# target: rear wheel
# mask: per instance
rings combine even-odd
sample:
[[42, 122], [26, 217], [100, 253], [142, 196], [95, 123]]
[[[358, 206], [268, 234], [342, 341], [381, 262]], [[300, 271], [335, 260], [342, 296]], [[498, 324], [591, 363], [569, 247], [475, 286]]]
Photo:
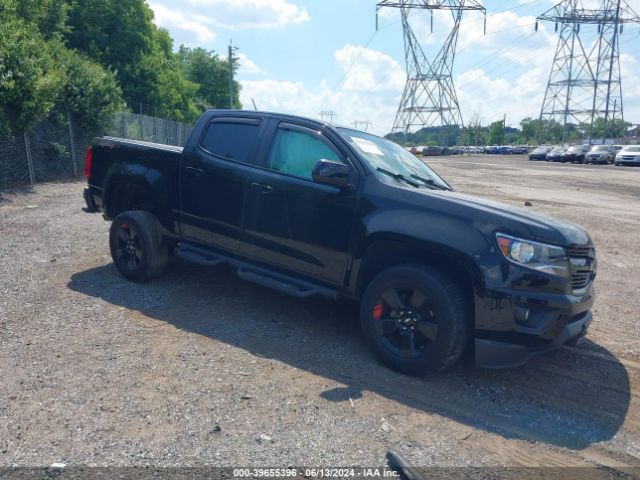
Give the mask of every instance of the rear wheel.
[[462, 355], [471, 335], [472, 315], [470, 305], [458, 284], [438, 271], [427, 267], [409, 265], [392, 268], [381, 273], [368, 286], [362, 299], [360, 315], [362, 329], [368, 343], [380, 360], [391, 368], [407, 374], [418, 375], [444, 370], [454, 364]]
[[148, 281], [161, 275], [165, 270], [168, 259], [168, 249], [162, 246], [156, 219], [152, 213], [145, 211], [138, 210], [124, 212], [118, 215], [113, 221], [110, 231], [110, 249], [113, 262], [122, 276], [131, 281], [142, 282]]

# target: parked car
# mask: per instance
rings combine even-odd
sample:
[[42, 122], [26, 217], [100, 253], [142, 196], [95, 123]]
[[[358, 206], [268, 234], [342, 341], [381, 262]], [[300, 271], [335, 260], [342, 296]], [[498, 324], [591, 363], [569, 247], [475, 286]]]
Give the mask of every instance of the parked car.
[[522, 154], [527, 154], [528, 152], [528, 147], [524, 146], [512, 146], [510, 147], [509, 148], [509, 153], [517, 155]]
[[613, 145], [595, 145], [591, 147], [591, 149], [585, 156], [584, 163], [588, 164], [591, 163], [597, 163], [606, 164], [613, 163], [615, 156], [615, 151]]
[[95, 138], [87, 154], [84, 171], [89, 183], [83, 194], [89, 212], [99, 211], [110, 221], [109, 246], [115, 267], [126, 280], [146, 282], [163, 274], [170, 253], [204, 266], [231, 265], [243, 279], [301, 299], [318, 294], [333, 299], [344, 297], [359, 301], [362, 333], [374, 352], [387, 366], [413, 375], [450, 368], [466, 351], [474, 353], [477, 364], [489, 367], [522, 365], [532, 354], [544, 352], [581, 337], [591, 322], [596, 264], [593, 242], [583, 229], [526, 210], [458, 193], [421, 160], [389, 140], [356, 130], [339, 128], [301, 117], [249, 111], [217, 110], [205, 112], [196, 124], [184, 148], [107, 137]]
[[438, 146], [427, 146], [429, 147], [424, 147], [423, 151], [423, 155], [426, 156], [436, 156], [449, 155], [450, 151], [448, 147]]
[[565, 152], [565, 148], [560, 146], [556, 146], [551, 149], [546, 156], [546, 160], [548, 161], [555, 162], [564, 162], [565, 160], [564, 154]]
[[545, 160], [547, 156], [551, 149], [551, 147], [545, 146], [541, 146], [536, 148], [530, 153], [529, 154], [529, 161]]
[[590, 145], [572, 145], [565, 151], [564, 156], [564, 161], [568, 162], [572, 162], [584, 163], [585, 158], [590, 149]]
[[419, 155], [423, 152], [417, 147], [410, 147], [409, 152], [415, 155]]
[[488, 146], [484, 148], [484, 153], [489, 154], [499, 154], [501, 150], [501, 147], [499, 146]]
[[622, 148], [617, 154], [615, 160], [615, 165], [636, 165], [640, 164], [640, 145], [627, 145]]

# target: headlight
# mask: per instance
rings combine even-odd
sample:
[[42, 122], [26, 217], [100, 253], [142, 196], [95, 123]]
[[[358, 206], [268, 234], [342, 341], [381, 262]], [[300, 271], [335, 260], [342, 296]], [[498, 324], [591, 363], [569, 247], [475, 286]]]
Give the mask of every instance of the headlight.
[[570, 277], [568, 257], [565, 248], [522, 239], [499, 233], [497, 233], [496, 237], [500, 250], [507, 259], [518, 264], [534, 270], [555, 275], [566, 277]]

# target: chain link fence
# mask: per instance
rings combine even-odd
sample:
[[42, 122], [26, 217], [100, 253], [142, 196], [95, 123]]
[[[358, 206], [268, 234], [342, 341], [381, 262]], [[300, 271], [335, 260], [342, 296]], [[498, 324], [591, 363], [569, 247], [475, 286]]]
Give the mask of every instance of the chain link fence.
[[130, 113], [114, 114], [111, 121], [100, 133], [84, 131], [76, 126], [71, 115], [63, 121], [51, 119], [44, 120], [28, 132], [12, 137], [0, 137], [0, 190], [40, 182], [80, 177], [84, 171], [84, 156], [92, 138], [99, 134], [137, 140], [180, 146], [184, 145], [191, 131], [190, 125], [165, 119]]

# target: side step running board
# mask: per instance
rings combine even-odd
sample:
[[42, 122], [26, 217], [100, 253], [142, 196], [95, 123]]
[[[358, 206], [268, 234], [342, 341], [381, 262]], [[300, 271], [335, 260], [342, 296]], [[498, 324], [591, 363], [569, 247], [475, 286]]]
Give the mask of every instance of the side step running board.
[[250, 282], [273, 289], [280, 292], [299, 298], [305, 298], [320, 293], [317, 289], [310, 285], [306, 285], [292, 282], [291, 279], [286, 278], [275, 275], [270, 272], [262, 272], [247, 268], [240, 267], [237, 271], [238, 276], [243, 279]]
[[180, 245], [176, 250], [176, 255], [185, 260], [205, 266], [216, 266], [224, 262], [224, 258], [200, 248], [188, 245]]
[[193, 245], [182, 243], [176, 249], [176, 255], [185, 260], [204, 266], [215, 266], [225, 263], [237, 268], [237, 275], [244, 280], [266, 287], [297, 298], [306, 298], [315, 295], [321, 295], [333, 299], [338, 299], [338, 292], [332, 289], [264, 268], [221, 254], [215, 253]]

